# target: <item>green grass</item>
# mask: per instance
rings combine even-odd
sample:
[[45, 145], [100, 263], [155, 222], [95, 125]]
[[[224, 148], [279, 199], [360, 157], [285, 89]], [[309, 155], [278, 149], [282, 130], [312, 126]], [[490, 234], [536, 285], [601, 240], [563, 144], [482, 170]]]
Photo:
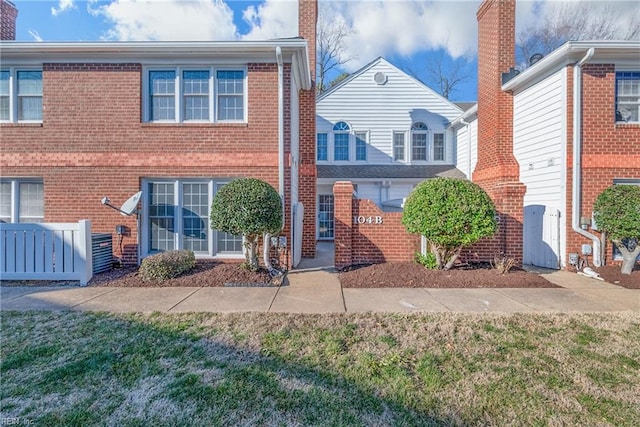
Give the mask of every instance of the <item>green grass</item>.
[[66, 312], [2, 312], [0, 419], [18, 419], [40, 426], [173, 426], [178, 425], [213, 426], [313, 426], [580, 425], [640, 426], [640, 317], [637, 313], [545, 315], [366, 314], [330, 315], [242, 314], [126, 315]]

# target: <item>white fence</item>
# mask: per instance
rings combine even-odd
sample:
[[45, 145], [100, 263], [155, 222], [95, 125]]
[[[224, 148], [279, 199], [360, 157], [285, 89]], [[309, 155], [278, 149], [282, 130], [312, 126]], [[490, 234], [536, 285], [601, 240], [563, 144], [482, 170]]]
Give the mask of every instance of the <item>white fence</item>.
[[31, 224], [27, 223], [9, 224], [0, 223], [0, 280], [79, 280], [81, 285], [86, 285], [93, 275], [92, 256], [91, 221], [82, 220], [77, 223], [55, 223]]

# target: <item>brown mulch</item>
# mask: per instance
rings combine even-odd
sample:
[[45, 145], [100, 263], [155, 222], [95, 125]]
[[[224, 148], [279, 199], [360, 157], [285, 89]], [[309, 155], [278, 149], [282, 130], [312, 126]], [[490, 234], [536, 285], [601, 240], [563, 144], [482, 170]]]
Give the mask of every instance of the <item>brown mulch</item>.
[[630, 289], [640, 289], [640, 264], [636, 263], [634, 270], [632, 271], [631, 275], [626, 275], [621, 273], [620, 266], [614, 265], [609, 265], [594, 269], [606, 282], [618, 285]]
[[234, 286], [265, 285], [270, 284], [270, 278], [266, 269], [253, 272], [242, 267], [240, 263], [224, 263], [212, 260], [197, 260], [196, 265], [192, 270], [176, 278], [160, 282], [145, 282], [138, 276], [137, 267], [116, 268], [106, 272], [95, 275], [89, 283], [89, 286], [134, 287], [220, 287], [230, 284]]
[[386, 263], [357, 267], [353, 267], [340, 273], [339, 277], [343, 287], [348, 288], [406, 287], [417, 288], [554, 288], [558, 287], [537, 274], [514, 268], [507, 274], [502, 275], [488, 265], [478, 265], [452, 269], [447, 271], [437, 270], [429, 270], [418, 264], [412, 263]]

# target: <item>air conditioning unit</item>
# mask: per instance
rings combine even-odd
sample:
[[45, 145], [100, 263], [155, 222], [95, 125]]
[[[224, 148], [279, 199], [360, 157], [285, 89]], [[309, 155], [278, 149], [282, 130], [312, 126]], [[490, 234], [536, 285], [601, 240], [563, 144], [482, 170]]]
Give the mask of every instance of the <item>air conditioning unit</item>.
[[93, 274], [95, 274], [110, 270], [112, 267], [113, 260], [112, 239], [112, 235], [109, 233], [92, 233], [92, 250]]

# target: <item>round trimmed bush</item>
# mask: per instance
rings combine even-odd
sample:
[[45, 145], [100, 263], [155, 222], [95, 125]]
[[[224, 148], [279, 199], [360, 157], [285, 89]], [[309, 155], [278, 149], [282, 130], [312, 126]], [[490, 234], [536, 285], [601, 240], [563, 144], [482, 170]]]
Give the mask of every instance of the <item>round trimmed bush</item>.
[[436, 258], [438, 269], [450, 269], [458, 257], [462, 248], [494, 234], [497, 228], [496, 219], [496, 210], [492, 201], [485, 191], [476, 184], [466, 180], [450, 178], [435, 178], [421, 182], [413, 191], [406, 200], [403, 213], [402, 222], [407, 231], [425, 236]]

